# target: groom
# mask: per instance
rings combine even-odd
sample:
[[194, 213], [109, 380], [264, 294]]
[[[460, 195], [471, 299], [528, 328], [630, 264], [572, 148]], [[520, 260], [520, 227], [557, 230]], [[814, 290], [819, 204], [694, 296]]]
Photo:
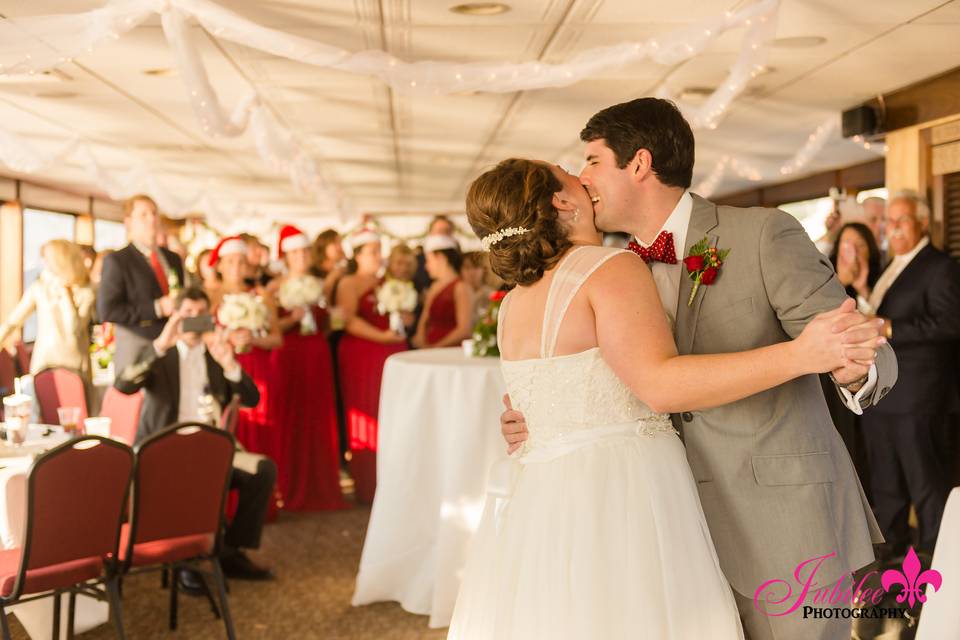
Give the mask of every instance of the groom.
[[[815, 315], [837, 308], [847, 298], [830, 265], [794, 218], [776, 209], [720, 207], [690, 192], [695, 140], [688, 124], [671, 101], [644, 98], [606, 108], [592, 117], [580, 135], [586, 145], [586, 166], [580, 176], [594, 203], [597, 226], [603, 230], [628, 232], [637, 240], [629, 247], [648, 261], [681, 354], [720, 353], [752, 349], [794, 338]], [[684, 442], [722, 568], [732, 587], [745, 630], [750, 640], [850, 639], [851, 620], [804, 618], [800, 610], [780, 617], [767, 615], [767, 601], [762, 596], [755, 605], [754, 594], [762, 583], [775, 579], [788, 581], [798, 595], [794, 572], [802, 561], [834, 553], [816, 570], [815, 583], [832, 589], [838, 580], [874, 560], [872, 545], [883, 541], [848, 454], [830, 418], [817, 376], [805, 376], [751, 397], [716, 408], [671, 416]], [[830, 374], [847, 406], [856, 413], [880, 400], [897, 380], [897, 363], [890, 345], [881, 346], [874, 365], [851, 364]], [[695, 294], [682, 260], [704, 238], [720, 251], [729, 250], [712, 285], [701, 285]], [[502, 431], [512, 450], [527, 437], [522, 415], [513, 410], [502, 415]], [[783, 611], [770, 605], [769, 613]]]

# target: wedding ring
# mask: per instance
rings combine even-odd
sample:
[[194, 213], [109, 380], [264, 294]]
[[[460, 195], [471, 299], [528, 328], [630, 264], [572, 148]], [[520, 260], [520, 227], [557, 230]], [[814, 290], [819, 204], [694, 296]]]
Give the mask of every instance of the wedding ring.
[[595, 204], [599, 202], [600, 200], [599, 196], [592, 196], [591, 198], [591, 202]]

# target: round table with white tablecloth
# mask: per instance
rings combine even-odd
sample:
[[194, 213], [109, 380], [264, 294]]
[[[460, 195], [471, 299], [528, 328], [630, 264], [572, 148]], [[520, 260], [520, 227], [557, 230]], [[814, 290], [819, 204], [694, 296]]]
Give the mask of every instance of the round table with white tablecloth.
[[385, 364], [380, 401], [376, 492], [364, 545], [353, 601], [354, 606], [381, 601], [398, 601], [406, 611], [430, 616], [430, 627], [444, 627], [450, 623], [470, 538], [482, 514], [490, 465], [507, 455], [498, 425], [505, 387], [497, 358], [466, 358], [461, 348], [412, 351], [391, 356]]

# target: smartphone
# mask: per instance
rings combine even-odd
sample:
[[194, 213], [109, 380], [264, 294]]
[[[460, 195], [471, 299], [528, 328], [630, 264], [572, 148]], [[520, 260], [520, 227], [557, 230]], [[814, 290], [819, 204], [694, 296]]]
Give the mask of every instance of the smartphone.
[[196, 316], [183, 318], [181, 326], [184, 332], [205, 333], [215, 331], [215, 324], [212, 315], [208, 314], [203, 314]]

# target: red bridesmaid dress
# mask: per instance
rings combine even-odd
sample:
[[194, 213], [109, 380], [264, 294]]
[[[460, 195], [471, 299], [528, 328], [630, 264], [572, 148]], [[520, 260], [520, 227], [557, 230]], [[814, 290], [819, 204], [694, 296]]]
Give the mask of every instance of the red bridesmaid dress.
[[[264, 455], [274, 461], [279, 468], [282, 464], [281, 452], [278, 442], [279, 435], [272, 409], [273, 405], [279, 402], [277, 396], [281, 388], [276, 369], [273, 363], [273, 349], [264, 349], [254, 346], [247, 353], [236, 353], [236, 359], [246, 374], [252, 379], [258, 390], [260, 397], [259, 403], [254, 407], [240, 407], [235, 434], [234, 435], [247, 451]], [[277, 504], [281, 499], [278, 491], [275, 487], [275, 501], [272, 501], [268, 513], [268, 520], [275, 519]], [[218, 304], [212, 311], [212, 315], [216, 317]], [[232, 498], [227, 509], [229, 514], [232, 509]], [[250, 294], [257, 295], [253, 290]]]
[[438, 343], [457, 327], [455, 295], [454, 294], [456, 286], [461, 280], [456, 279], [434, 297], [429, 308], [425, 329], [425, 339], [428, 346]]
[[[273, 351], [273, 365], [280, 380], [282, 400], [271, 404], [278, 435], [276, 445], [280, 453], [278, 464], [278, 485], [283, 497], [283, 509], [294, 511], [308, 511], [338, 509], [348, 507], [342, 496], [340, 485], [336, 407], [330, 349], [322, 330], [328, 323], [327, 311], [314, 305], [310, 310], [314, 317], [317, 333], [302, 336], [299, 323], [285, 333], [282, 347]], [[290, 314], [282, 308], [278, 311], [281, 317]]]
[[[389, 356], [408, 350], [405, 343], [385, 344], [375, 342], [346, 333], [341, 340], [339, 347], [339, 367], [343, 402], [351, 453], [350, 470], [354, 479], [357, 501], [364, 503], [372, 503], [376, 485], [376, 459], [380, 389], [384, 363]], [[357, 316], [378, 329], [389, 330], [389, 316], [378, 314], [375, 296], [377, 285], [368, 290], [358, 301]]]

